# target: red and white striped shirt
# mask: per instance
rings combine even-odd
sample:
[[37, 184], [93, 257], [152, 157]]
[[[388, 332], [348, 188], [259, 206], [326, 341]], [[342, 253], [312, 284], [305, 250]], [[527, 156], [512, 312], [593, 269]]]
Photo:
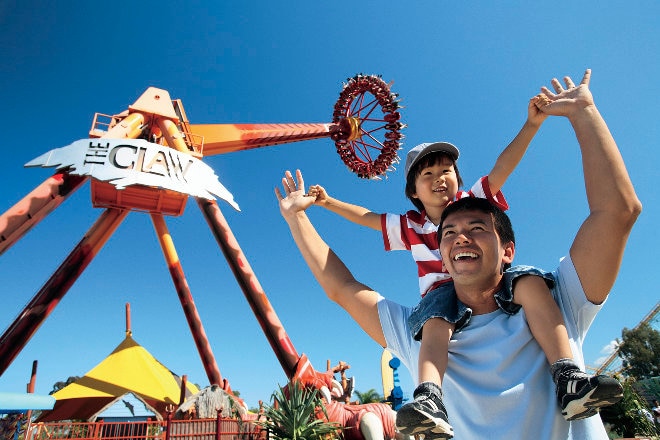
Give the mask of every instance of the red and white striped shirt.
[[[438, 226], [432, 223], [426, 216], [425, 211], [419, 212], [412, 210], [403, 215], [386, 213], [381, 215], [381, 224], [385, 250], [409, 250], [418, 267], [419, 286], [421, 297], [425, 294], [451, 279], [443, 264], [439, 249], [439, 245], [437, 233]], [[456, 196], [456, 200], [466, 197], [472, 197], [485, 198], [503, 210], [507, 210], [509, 207], [501, 191], [494, 195], [491, 192], [487, 177], [485, 175], [475, 183], [469, 191], [459, 191]]]

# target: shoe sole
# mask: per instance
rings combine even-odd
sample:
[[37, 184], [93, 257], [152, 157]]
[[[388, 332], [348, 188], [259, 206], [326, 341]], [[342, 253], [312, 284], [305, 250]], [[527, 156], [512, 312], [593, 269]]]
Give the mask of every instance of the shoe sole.
[[441, 433], [424, 432], [426, 433], [421, 433], [416, 435], [416, 437], [418, 437], [424, 440], [448, 439], [449, 439], [453, 438], [453, 434]]
[[572, 401], [562, 410], [562, 414], [567, 421], [579, 420], [596, 415], [601, 407], [609, 406], [618, 402], [623, 396], [623, 389], [619, 382], [613, 379], [609, 379], [601, 382], [592, 390], [582, 398]]
[[445, 439], [449, 439], [453, 438], [454, 434], [453, 429], [449, 424], [443, 422], [443, 426], [438, 426], [434, 428], [427, 432], [423, 433], [423, 439], [426, 440]]
[[[403, 414], [398, 413], [397, 418], [396, 429], [403, 434], [409, 435], [424, 434], [424, 440], [435, 439], [445, 439], [452, 438], [454, 434], [453, 429], [445, 420], [433, 416], [425, 412], [416, 410], [413, 410]], [[400, 418], [407, 418], [405, 426], [399, 426]]]

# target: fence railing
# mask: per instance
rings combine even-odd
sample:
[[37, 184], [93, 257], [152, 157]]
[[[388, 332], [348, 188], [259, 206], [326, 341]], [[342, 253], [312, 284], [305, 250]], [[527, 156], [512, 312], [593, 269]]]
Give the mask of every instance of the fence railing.
[[266, 440], [266, 434], [261, 428], [249, 421], [243, 422], [227, 418], [207, 419], [150, 421], [126, 422], [62, 422], [33, 423], [25, 434], [24, 440], [58, 440], [62, 439], [89, 440], [251, 440]]

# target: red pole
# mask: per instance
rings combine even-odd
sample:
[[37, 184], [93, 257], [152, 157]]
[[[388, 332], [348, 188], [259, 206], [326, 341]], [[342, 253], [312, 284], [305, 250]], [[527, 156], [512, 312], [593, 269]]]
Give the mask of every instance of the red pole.
[[295, 374], [297, 362], [300, 358], [260, 284], [250, 266], [230, 228], [219, 208], [216, 201], [201, 198], [197, 198], [197, 202], [205, 217], [242, 290], [260, 324], [286, 375], [290, 378]]
[[222, 426], [222, 422], [221, 418], [222, 418], [221, 410], [218, 410], [216, 414], [216, 425], [215, 440], [220, 440], [221, 438]]
[[39, 361], [35, 360], [33, 362], [30, 381], [27, 385], [27, 392], [30, 393], [34, 393], [36, 381], [36, 377], [38, 362]]
[[126, 329], [126, 335], [129, 336], [132, 334], [131, 325], [130, 307], [130, 303], [126, 303], [125, 308]]
[[20, 352], [77, 279], [82, 273], [126, 216], [129, 211], [114, 209], [107, 209], [99, 218], [69, 255], [0, 338], [0, 375], [4, 373], [11, 363]]
[[[29, 382], [27, 385], [27, 393], [34, 393], [36, 382], [36, 377], [38, 361], [34, 359], [32, 366], [31, 377]], [[26, 422], [25, 435], [28, 436], [30, 435], [31, 419], [32, 414], [32, 410], [28, 410], [26, 414]]]
[[[25, 197], [6, 212], [0, 216], [0, 255], [17, 241], [34, 226], [60, 205], [66, 198], [82, 186], [90, 178], [86, 176], [71, 175], [67, 173], [56, 173], [41, 184]], [[126, 117], [118, 124], [103, 134], [101, 138], [136, 138], [142, 133], [145, 117], [140, 112], [135, 112]]]
[[181, 379], [181, 387], [180, 398], [178, 404], [179, 406], [184, 403], [186, 395], [187, 379], [187, 375], [183, 375]]
[[164, 255], [173, 281], [196, 345], [209, 380], [212, 385], [222, 386], [225, 391], [232, 392], [227, 382], [223, 383], [221, 375], [197, 310], [180, 262], [169, 233], [162, 214], [152, 213], [151, 217]]
[[33, 227], [55, 209], [70, 195], [82, 186], [89, 176], [77, 176], [64, 173], [57, 173], [44, 181], [31, 192], [0, 216], [0, 255], [15, 243]]
[[169, 440], [170, 438], [170, 434], [172, 417], [173, 411], [168, 411], [167, 414], [166, 426], [165, 433], [165, 440]]
[[329, 137], [331, 124], [325, 123], [280, 123], [278, 124], [190, 124], [190, 131], [196, 136], [204, 140], [204, 156], [216, 155], [262, 147]]

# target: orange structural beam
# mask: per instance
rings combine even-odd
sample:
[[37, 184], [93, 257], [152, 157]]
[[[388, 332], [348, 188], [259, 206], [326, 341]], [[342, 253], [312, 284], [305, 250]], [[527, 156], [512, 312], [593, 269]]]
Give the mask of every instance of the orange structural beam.
[[225, 391], [232, 392], [227, 381], [223, 381], [216, 361], [211, 348], [187, 282], [177, 253], [172, 239], [162, 214], [152, 213], [151, 218], [169, 270], [183, 309], [208, 378], [211, 385], [217, 385], [222, 386]]
[[157, 121], [158, 126], [162, 132], [166, 139], [168, 145], [172, 148], [184, 153], [191, 153], [182, 135], [174, 122], [168, 119], [158, 118]]
[[236, 279], [266, 336], [287, 377], [292, 378], [298, 365], [300, 357], [268, 299], [239, 244], [215, 200], [196, 198], [198, 204]]
[[[70, 175], [64, 170], [47, 179], [30, 193], [4, 213], [0, 215], [0, 255], [16, 242], [34, 226], [59, 206], [67, 197], [78, 189], [88, 180], [88, 176]], [[134, 113], [125, 118], [121, 122], [100, 137], [107, 138], [136, 138], [141, 134], [145, 121], [144, 114]]]
[[44, 181], [25, 197], [0, 216], [0, 254], [2, 254], [34, 226], [62, 203], [70, 194], [74, 192], [86, 182], [88, 176], [75, 176], [64, 173], [57, 173]]
[[192, 134], [203, 138], [203, 155], [208, 156], [268, 146], [320, 138], [330, 137], [330, 123], [290, 123], [288, 124], [190, 124], [190, 130]]
[[41, 325], [53, 310], [121, 223], [130, 211], [107, 208], [65, 260], [23, 310], [18, 317], [0, 337], [0, 375], [2, 375]]

